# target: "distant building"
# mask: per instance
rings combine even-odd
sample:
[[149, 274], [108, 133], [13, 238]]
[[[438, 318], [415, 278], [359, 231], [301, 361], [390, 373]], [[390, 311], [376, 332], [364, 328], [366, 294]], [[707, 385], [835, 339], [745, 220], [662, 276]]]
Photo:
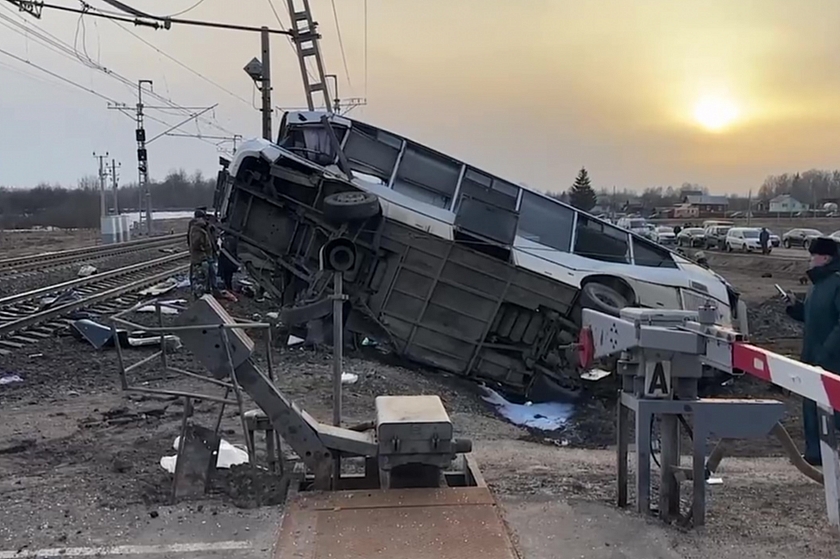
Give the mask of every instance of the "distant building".
[[725, 213], [729, 204], [727, 196], [717, 196], [701, 194], [688, 194], [683, 197], [682, 201], [683, 205], [687, 205], [696, 208], [699, 213]]
[[671, 213], [673, 218], [694, 218], [699, 217], [700, 212], [700, 208], [697, 206], [689, 204], [680, 204], [675, 206], [671, 209]]
[[779, 214], [786, 213], [797, 213], [808, 209], [808, 205], [800, 202], [788, 194], [784, 194], [775, 197], [769, 201], [768, 208], [770, 213], [775, 213]]

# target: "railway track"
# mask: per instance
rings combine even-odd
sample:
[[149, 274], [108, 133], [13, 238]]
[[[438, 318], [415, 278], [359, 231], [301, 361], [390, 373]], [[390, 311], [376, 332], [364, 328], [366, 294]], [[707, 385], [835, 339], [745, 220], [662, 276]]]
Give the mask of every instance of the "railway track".
[[117, 256], [154, 248], [161, 248], [184, 240], [183, 235], [168, 235], [154, 238], [107, 245], [100, 245], [12, 258], [0, 259], [0, 277], [53, 268], [61, 266], [86, 262], [106, 257]]
[[[0, 355], [4, 355], [54, 335], [56, 331], [70, 325], [73, 321], [64, 317], [68, 314], [83, 309], [102, 314], [113, 314], [121, 308], [134, 304], [143, 297], [137, 293], [145, 288], [159, 283], [188, 269], [188, 252], [181, 252], [145, 262], [17, 294], [0, 298]], [[42, 303], [45, 298], [53, 297], [73, 291], [78, 296], [56, 300], [47, 306]]]

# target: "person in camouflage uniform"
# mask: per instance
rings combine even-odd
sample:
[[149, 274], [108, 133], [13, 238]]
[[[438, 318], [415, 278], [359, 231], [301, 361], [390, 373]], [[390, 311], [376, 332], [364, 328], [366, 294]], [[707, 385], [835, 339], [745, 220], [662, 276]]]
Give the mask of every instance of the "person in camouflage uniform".
[[206, 294], [214, 293], [215, 275], [214, 263], [215, 251], [215, 244], [209, 222], [206, 213], [203, 209], [197, 209], [188, 226], [188, 243], [190, 255], [190, 285], [193, 296], [197, 299]]

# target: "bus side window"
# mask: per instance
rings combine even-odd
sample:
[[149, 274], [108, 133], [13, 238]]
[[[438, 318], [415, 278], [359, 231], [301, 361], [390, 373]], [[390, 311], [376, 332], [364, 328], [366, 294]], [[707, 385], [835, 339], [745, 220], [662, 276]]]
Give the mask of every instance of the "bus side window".
[[578, 219], [574, 252], [580, 256], [608, 262], [623, 263], [630, 263], [629, 233], [618, 228], [595, 220], [583, 214], [579, 214]]

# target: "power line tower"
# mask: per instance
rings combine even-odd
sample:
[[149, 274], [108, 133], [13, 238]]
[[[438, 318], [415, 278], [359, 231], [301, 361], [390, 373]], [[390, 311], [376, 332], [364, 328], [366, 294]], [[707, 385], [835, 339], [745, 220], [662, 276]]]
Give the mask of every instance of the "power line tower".
[[118, 186], [118, 182], [119, 178], [117, 172], [118, 167], [122, 164], [117, 164], [114, 159], [112, 159], [111, 166], [111, 170], [110, 174], [112, 183], [113, 199], [114, 215], [119, 215]]
[[[312, 16], [309, 0], [300, 0], [302, 9], [298, 10], [296, 6], [298, 0], [287, 0], [288, 9], [292, 22], [292, 40], [296, 48], [309, 111], [315, 110], [315, 94], [320, 93], [323, 100], [323, 105], [327, 111], [332, 111], [332, 104], [326, 83], [326, 77], [319, 42], [320, 36], [317, 32], [317, 25]], [[307, 65], [307, 60], [313, 60], [317, 76], [313, 76]]]
[[146, 135], [144, 125], [144, 106], [142, 101], [143, 85], [147, 83], [151, 90], [153, 84], [152, 80], [138, 80], [138, 102], [136, 106], [136, 133], [138, 172], [139, 210], [140, 214], [139, 223], [139, 231], [145, 229], [147, 235], [151, 236], [153, 231], [152, 226], [152, 205], [149, 181], [148, 165], [146, 143]]
[[94, 151], [93, 157], [99, 159], [99, 170], [98, 174], [100, 186], [100, 216], [104, 218], [107, 214], [105, 195], [105, 188], [106, 174], [104, 160], [109, 156], [108, 151], [103, 155], [97, 155]]

